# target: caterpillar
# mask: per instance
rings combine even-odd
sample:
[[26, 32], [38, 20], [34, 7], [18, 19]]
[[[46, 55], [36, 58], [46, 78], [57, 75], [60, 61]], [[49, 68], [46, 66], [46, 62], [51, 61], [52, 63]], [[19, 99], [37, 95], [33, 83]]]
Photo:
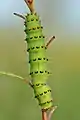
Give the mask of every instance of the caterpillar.
[[[31, 12], [26, 15], [25, 17], [16, 13], [13, 13], [16, 15], [24, 19], [24, 23], [25, 29], [24, 31], [26, 35], [26, 39], [25, 40], [27, 43], [27, 51], [29, 55], [30, 72], [32, 87], [34, 91], [35, 98], [38, 100], [39, 104], [41, 107], [41, 109], [46, 110], [51, 109], [49, 108], [53, 107], [53, 99], [51, 93], [51, 89], [47, 83], [47, 79], [50, 73], [49, 72], [47, 69], [47, 65], [48, 59], [46, 56], [47, 45], [50, 44], [45, 45], [45, 37], [43, 33], [43, 26], [41, 24], [41, 20], [40, 22], [39, 16], [35, 11], [34, 13], [34, 9], [32, 3], [33, 2], [27, 3], [30, 1], [25, 0], [25, 1], [30, 9]], [[31, 4], [32, 6], [29, 5]]]

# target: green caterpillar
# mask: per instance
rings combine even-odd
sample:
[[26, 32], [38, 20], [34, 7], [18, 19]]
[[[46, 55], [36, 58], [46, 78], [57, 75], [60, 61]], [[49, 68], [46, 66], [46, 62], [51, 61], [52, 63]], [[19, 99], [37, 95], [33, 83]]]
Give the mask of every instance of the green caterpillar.
[[35, 97], [36, 98], [37, 98], [42, 109], [48, 109], [52, 107], [53, 106], [51, 94], [51, 90], [49, 86], [48, 86], [46, 82], [49, 72], [48, 73], [46, 65], [48, 60], [46, 57], [46, 51], [45, 42], [45, 38], [42, 31], [43, 27], [42, 27], [40, 22], [39, 20], [39, 16], [35, 13], [30, 13], [32, 14], [27, 14], [25, 21], [25, 27], [26, 39], [25, 39], [27, 42], [27, 49], [28, 47], [27, 51], [29, 52], [29, 57], [30, 69], [30, 73], [32, 81]]
[[16, 13], [13, 13], [16, 15], [24, 19], [25, 20], [24, 22], [25, 28], [24, 32], [25, 30], [26, 37], [25, 41], [27, 42], [27, 52], [29, 53], [29, 57], [30, 71], [31, 81], [35, 96], [35, 99], [36, 97], [38, 101], [40, 106], [41, 106], [41, 109], [46, 110], [50, 109], [51, 107], [52, 109], [53, 104], [53, 100], [51, 94], [51, 89], [47, 84], [47, 79], [49, 75], [49, 72], [47, 70], [47, 62], [48, 60], [46, 56], [46, 48], [47, 50], [45, 43], [45, 36], [43, 34], [43, 27], [41, 25], [41, 21], [39, 19], [39, 15], [38, 17], [37, 13], [33, 12], [33, 8], [31, 9], [32, 5], [31, 7], [27, 2], [27, 0], [25, 0], [27, 4], [30, 9], [31, 13], [26, 15], [24, 18], [23, 16]]

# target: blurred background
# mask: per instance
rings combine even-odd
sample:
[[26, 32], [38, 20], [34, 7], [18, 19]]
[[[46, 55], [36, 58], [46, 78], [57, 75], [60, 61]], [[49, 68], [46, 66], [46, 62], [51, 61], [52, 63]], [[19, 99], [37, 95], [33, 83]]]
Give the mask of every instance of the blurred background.
[[[57, 36], [56, 37], [55, 41], [49, 46], [48, 50], [47, 55], [50, 60], [49, 59], [48, 67], [52, 74], [49, 78], [48, 82], [52, 88], [52, 92], [54, 100], [54, 105], [58, 105], [58, 109], [57, 109], [52, 117], [52, 119], [57, 120], [80, 120], [80, 112], [79, 114], [80, 106], [80, 1], [78, 0], [35, 0], [35, 7], [42, 21], [42, 25], [44, 26], [44, 35], [45, 33], [47, 39], [53, 35]], [[13, 15], [14, 12], [25, 14], [29, 12], [29, 10], [23, 0], [1, 0], [0, 3], [0, 71], [4, 71], [14, 73], [21, 76], [25, 77], [29, 80], [30, 79], [28, 73], [29, 75], [28, 55], [26, 52], [26, 45], [24, 41], [25, 38], [23, 20]], [[26, 84], [23, 81], [16, 78], [9, 77], [2, 75], [0, 75], [0, 120], [25, 120], [29, 119], [30, 120], [41, 120], [41, 116], [40, 109], [38, 105], [36, 100], [34, 98], [33, 90]]]

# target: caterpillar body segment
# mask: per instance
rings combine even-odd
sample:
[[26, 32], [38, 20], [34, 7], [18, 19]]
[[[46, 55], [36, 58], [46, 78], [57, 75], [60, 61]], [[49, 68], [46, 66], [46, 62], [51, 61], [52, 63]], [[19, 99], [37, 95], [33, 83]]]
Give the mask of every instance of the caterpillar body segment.
[[36, 98], [38, 99], [39, 104], [41, 107], [41, 109], [45, 109], [46, 110], [52, 107], [53, 105], [53, 103], [51, 93], [51, 89], [47, 84], [47, 79], [49, 75], [49, 72], [47, 71], [47, 67], [46, 65], [48, 60], [46, 56], [46, 51], [45, 40], [45, 36], [43, 34], [43, 27], [41, 25], [41, 21], [40, 23], [39, 16], [35, 13], [30, 13], [29, 15], [28, 13], [26, 17], [25, 15], [25, 23], [24, 21], [25, 27], [26, 39], [25, 39], [27, 43], [27, 51], [29, 54], [29, 59], [30, 69], [30, 73], [32, 81], [35, 97]]

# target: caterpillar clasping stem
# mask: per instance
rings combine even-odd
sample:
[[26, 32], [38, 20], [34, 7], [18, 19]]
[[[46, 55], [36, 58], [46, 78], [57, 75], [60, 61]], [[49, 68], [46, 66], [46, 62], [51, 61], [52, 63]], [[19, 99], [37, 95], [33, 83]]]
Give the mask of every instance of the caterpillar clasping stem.
[[48, 41], [46, 45], [46, 50], [50, 44], [55, 38], [55, 36], [52, 36], [49, 41]]
[[16, 13], [12, 13], [15, 15], [25, 20], [25, 17], [23, 15]]
[[51, 92], [52, 92], [51, 89], [47, 83], [47, 80], [48, 76], [52, 73], [48, 72], [46, 65], [48, 60], [45, 53], [48, 52], [44, 49], [46, 48], [47, 49], [50, 44], [55, 38], [55, 36], [53, 36], [49, 39], [47, 43], [45, 45], [45, 38], [43, 34], [43, 28], [40, 21], [39, 17], [37, 13], [35, 13], [34, 4], [33, 6], [34, 0], [24, 0], [30, 11], [30, 14], [29, 12], [26, 16], [20, 15], [22, 14], [14, 13], [14, 15], [15, 15], [23, 19], [24, 19], [25, 30], [24, 31], [26, 35], [26, 39], [25, 40], [27, 43], [27, 49], [28, 47], [27, 51], [29, 55], [30, 72], [31, 80], [29, 81], [25, 80], [27, 79], [23, 77], [12, 73], [8, 73], [6, 72], [0, 71], [0, 75], [5, 75], [13, 77], [18, 78], [25, 82], [31, 87], [33, 88], [34, 93], [35, 97], [38, 101], [39, 104], [41, 108], [42, 116], [42, 120], [50, 120], [52, 115], [55, 110], [56, 110], [57, 106], [54, 106], [53, 108], [53, 98]]

